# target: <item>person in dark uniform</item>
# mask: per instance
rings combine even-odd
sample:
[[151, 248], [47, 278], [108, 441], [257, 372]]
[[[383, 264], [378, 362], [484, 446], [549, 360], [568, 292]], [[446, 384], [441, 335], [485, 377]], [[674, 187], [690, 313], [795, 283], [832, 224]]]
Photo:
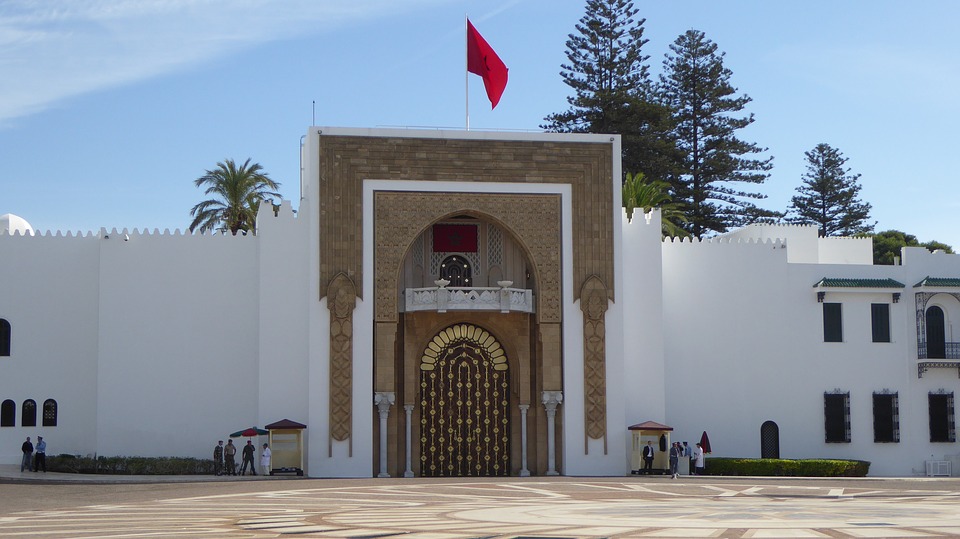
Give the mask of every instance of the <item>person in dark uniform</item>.
[[653, 465], [655, 450], [652, 444], [652, 441], [648, 441], [646, 446], [643, 449], [643, 472], [647, 474], [651, 474], [653, 470]]
[[214, 467], [215, 475], [219, 476], [223, 474], [224, 458], [224, 451], [223, 442], [224, 441], [220, 440], [214, 450], [213, 458], [214, 462]]
[[682, 452], [682, 448], [678, 442], [674, 442], [671, 446], [669, 456], [670, 472], [673, 479], [677, 479], [679, 474], [678, 473], [678, 469], [679, 459]]
[[37, 437], [38, 442], [35, 447], [34, 472], [38, 472], [42, 469], [45, 474], [46, 472], [45, 456], [46, 454], [46, 443], [41, 435]]
[[256, 475], [254, 459], [255, 453], [255, 447], [250, 439], [242, 450], [242, 462], [240, 475], [245, 475], [249, 463], [249, 468], [252, 475]]
[[32, 471], [32, 455], [34, 450], [34, 446], [31, 442], [30, 437], [27, 437], [25, 442], [22, 445], [22, 450], [23, 456], [21, 462], [20, 471], [23, 472], [25, 468], [28, 471]]

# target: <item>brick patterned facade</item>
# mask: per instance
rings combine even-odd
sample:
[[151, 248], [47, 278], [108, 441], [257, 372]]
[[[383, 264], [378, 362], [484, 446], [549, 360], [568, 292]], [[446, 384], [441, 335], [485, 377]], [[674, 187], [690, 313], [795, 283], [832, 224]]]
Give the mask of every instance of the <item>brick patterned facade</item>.
[[[464, 191], [470, 190], [470, 183], [563, 184], [571, 186], [573, 294], [577, 300], [587, 281], [600, 285], [587, 288], [605, 296], [602, 304], [614, 299], [613, 222], [613, 145], [593, 142], [377, 137], [333, 135], [320, 137], [319, 156], [320, 289], [322, 298], [334, 277], [341, 273], [355, 283], [363, 283], [363, 180], [392, 180], [464, 182]], [[416, 387], [411, 380], [422, 344], [434, 336], [430, 332], [456, 318], [496, 331], [505, 314], [435, 315], [439, 320], [419, 314], [403, 323], [398, 312], [398, 278], [409, 247], [424, 230], [437, 221], [457, 215], [470, 215], [495, 222], [524, 248], [534, 269], [537, 294], [536, 316], [512, 329], [520, 334], [501, 328], [501, 342], [522, 352], [509, 358], [520, 374], [512, 399], [515, 404], [537, 404], [540, 392], [563, 390], [561, 229], [562, 198], [556, 194], [516, 194], [379, 191], [374, 194], [374, 391], [398, 393], [404, 404], [417, 403]], [[606, 415], [603, 379], [604, 343], [593, 342], [588, 351], [591, 365], [586, 368], [586, 385], [590, 390], [586, 431], [590, 437], [604, 437]], [[531, 469], [545, 472], [546, 446], [542, 409], [531, 407]], [[388, 469], [397, 474], [403, 454], [402, 444], [388, 446]], [[388, 437], [399, 441], [405, 420], [400, 413], [391, 415]], [[423, 327], [419, 320], [436, 322]]]

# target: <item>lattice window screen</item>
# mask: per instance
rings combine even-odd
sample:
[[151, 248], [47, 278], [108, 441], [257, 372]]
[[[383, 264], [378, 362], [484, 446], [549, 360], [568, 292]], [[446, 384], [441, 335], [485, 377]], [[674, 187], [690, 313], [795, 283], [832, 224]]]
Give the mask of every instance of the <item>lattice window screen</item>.
[[502, 232], [497, 226], [488, 226], [488, 256], [489, 266], [497, 266], [502, 267], [503, 263], [503, 239]]

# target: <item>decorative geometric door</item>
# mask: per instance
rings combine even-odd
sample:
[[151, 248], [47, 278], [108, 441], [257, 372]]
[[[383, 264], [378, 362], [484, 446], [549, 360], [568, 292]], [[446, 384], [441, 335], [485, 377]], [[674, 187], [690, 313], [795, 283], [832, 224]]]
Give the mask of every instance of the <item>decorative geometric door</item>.
[[760, 431], [761, 443], [761, 458], [780, 459], [779, 436], [779, 427], [774, 421], [767, 421], [762, 424]]
[[423, 351], [420, 367], [420, 395], [421, 475], [426, 477], [449, 476], [506, 476], [510, 474], [509, 449], [509, 383], [507, 359], [499, 342], [485, 330], [471, 324], [457, 324], [440, 331]]

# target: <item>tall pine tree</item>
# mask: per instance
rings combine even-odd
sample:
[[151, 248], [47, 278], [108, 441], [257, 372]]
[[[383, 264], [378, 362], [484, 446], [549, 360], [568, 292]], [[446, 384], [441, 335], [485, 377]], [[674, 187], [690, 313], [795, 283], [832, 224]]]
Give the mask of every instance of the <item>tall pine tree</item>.
[[725, 53], [717, 53], [717, 46], [700, 31], [690, 29], [669, 46], [673, 54], [666, 54], [658, 90], [662, 102], [673, 110], [675, 127], [674, 137], [683, 156], [680, 174], [672, 180], [676, 201], [684, 204], [689, 221], [684, 227], [698, 238], [713, 232], [724, 232], [729, 228], [780, 215], [758, 207], [751, 201], [766, 198], [763, 194], [735, 189], [737, 183], [759, 184], [765, 181], [772, 166], [772, 157], [764, 159], [750, 157], [767, 151], [755, 144], [741, 141], [735, 133], [755, 121], [753, 115], [737, 116], [751, 100], [747, 95], [733, 96], [738, 91], [730, 83], [732, 72], [722, 64]]
[[635, 19], [637, 11], [629, 0], [587, 0], [585, 14], [576, 26], [577, 33], [568, 35], [566, 56], [569, 62], [561, 65], [563, 82], [574, 90], [574, 95], [567, 98], [570, 107], [567, 111], [548, 115], [543, 129], [554, 132], [605, 133], [621, 135], [624, 171], [641, 172], [650, 180], [667, 180], [675, 168], [676, 150], [670, 138], [671, 128], [669, 110], [655, 102], [647, 62], [649, 57], [641, 51], [648, 40], [643, 38], [644, 19]]
[[792, 197], [787, 219], [790, 223], [818, 225], [820, 236], [832, 236], [837, 235], [848, 236], [872, 232], [874, 224], [869, 223], [870, 204], [861, 201], [858, 197], [861, 187], [858, 182], [860, 174], [850, 174], [850, 168], [844, 168], [848, 159], [838, 150], [825, 143], [820, 143], [812, 150], [805, 153], [807, 160], [807, 172], [802, 176], [803, 184], [795, 190], [801, 194]]

